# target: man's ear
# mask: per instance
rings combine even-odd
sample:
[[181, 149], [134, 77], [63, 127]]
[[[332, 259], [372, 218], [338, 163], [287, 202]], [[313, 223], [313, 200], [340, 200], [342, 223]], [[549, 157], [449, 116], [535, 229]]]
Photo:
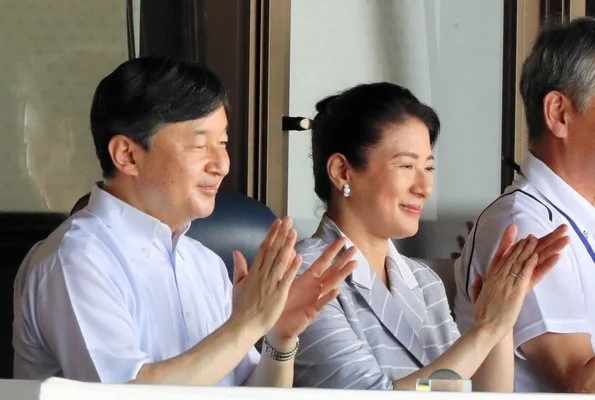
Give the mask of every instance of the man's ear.
[[332, 184], [336, 189], [342, 192], [344, 184], [349, 183], [350, 167], [349, 163], [344, 155], [340, 153], [333, 153], [327, 161], [327, 173]]
[[139, 145], [134, 142], [133, 140], [126, 136], [121, 134], [117, 134], [112, 137], [108, 145], [108, 150], [116, 170], [125, 175], [132, 176], [138, 175], [138, 167], [137, 163], [140, 151], [142, 151]]
[[575, 111], [571, 101], [564, 95], [558, 91], [552, 91], [547, 93], [543, 101], [543, 108], [545, 124], [549, 131], [551, 131], [554, 136], [561, 139], [565, 139], [568, 134], [568, 125]]

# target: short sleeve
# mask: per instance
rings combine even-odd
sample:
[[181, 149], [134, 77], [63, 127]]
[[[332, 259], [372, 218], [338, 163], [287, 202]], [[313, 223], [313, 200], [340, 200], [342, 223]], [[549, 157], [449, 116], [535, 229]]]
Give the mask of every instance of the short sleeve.
[[108, 255], [96, 254], [80, 251], [58, 252], [51, 262], [47, 274], [37, 287], [29, 290], [36, 290], [34, 309], [39, 331], [46, 345], [58, 360], [64, 375], [72, 379], [87, 381], [98, 381], [106, 383], [121, 383], [133, 380], [143, 365], [154, 361], [140, 347], [140, 336], [132, 317], [126, 306], [126, 300], [121, 291], [104, 273], [101, 266], [113, 261]]
[[[575, 259], [569, 247], [562, 251], [560, 260], [554, 267], [527, 296], [514, 329], [514, 342], [517, 349], [525, 342], [546, 332], [566, 333], [589, 332], [589, 324]], [[472, 307], [468, 298], [473, 280], [477, 274], [484, 275], [495, 253], [502, 235], [507, 226], [513, 222], [518, 228], [517, 240], [524, 238], [531, 234], [539, 238], [552, 232], [557, 226], [554, 222], [530, 212], [513, 211], [492, 214], [482, 217], [468, 239], [462, 257], [457, 263], [457, 295], [455, 312], [459, 326], [463, 332], [472, 320]], [[517, 351], [517, 356], [523, 356]], [[461, 293], [464, 286], [465, 293]]]

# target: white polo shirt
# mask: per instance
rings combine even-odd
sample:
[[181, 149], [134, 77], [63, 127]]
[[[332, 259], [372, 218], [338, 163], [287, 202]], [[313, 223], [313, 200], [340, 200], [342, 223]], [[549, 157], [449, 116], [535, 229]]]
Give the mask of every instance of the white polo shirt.
[[[525, 342], [546, 332], [563, 333], [589, 333], [595, 349], [595, 263], [579, 235], [583, 236], [591, 248], [595, 250], [595, 207], [552, 171], [541, 161], [529, 153], [521, 166], [523, 176], [519, 176], [500, 198], [487, 207], [479, 217], [467, 240], [462, 254], [455, 264], [455, 278], [457, 286], [455, 301], [455, 316], [461, 332], [467, 331], [472, 323], [473, 311], [469, 296], [471, 283], [477, 274], [484, 275], [495, 252], [502, 234], [509, 224], [514, 223], [519, 227], [518, 240], [530, 234], [540, 237], [549, 233], [561, 224], [566, 224], [571, 242], [563, 251], [561, 260], [528, 295], [514, 329], [514, 340], [516, 352], [515, 377], [515, 390], [519, 392], [550, 391], [554, 390], [521, 354], [519, 347]], [[577, 233], [560, 211], [569, 216], [577, 226]]]
[[[232, 289], [223, 261], [214, 253], [196, 241], [183, 235], [173, 238], [168, 226], [112, 196], [98, 187], [94, 187], [87, 207], [66, 221], [44, 241], [31, 250], [21, 266], [15, 281], [14, 304], [13, 344], [15, 349], [14, 378], [42, 380], [52, 375], [78, 380], [120, 383], [134, 379], [143, 365], [173, 357], [189, 349], [224, 323], [230, 317]], [[252, 372], [259, 359], [257, 351], [253, 348], [234, 370], [221, 381], [220, 385], [241, 385]]]

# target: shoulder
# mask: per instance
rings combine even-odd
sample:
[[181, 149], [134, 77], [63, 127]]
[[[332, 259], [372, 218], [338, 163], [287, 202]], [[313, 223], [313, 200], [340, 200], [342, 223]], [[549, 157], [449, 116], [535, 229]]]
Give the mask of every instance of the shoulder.
[[93, 216], [79, 212], [74, 216], [67, 219], [60, 225], [46, 238], [42, 241], [36, 244], [31, 250], [25, 260], [28, 264], [43, 264], [48, 262], [71, 258], [83, 254], [95, 254], [108, 247], [104, 240], [102, 240], [101, 225]]
[[530, 233], [538, 234], [541, 233], [549, 233], [557, 224], [552, 208], [544, 198], [531, 186], [527, 184], [520, 187], [514, 187], [509, 189], [501, 196], [495, 200], [481, 213], [476, 222], [476, 230], [486, 232], [493, 236], [494, 230], [501, 233], [509, 224], [514, 223], [519, 227], [519, 234], [528, 229]]
[[508, 188], [504, 194], [492, 202], [477, 218], [473, 228], [467, 238], [461, 256], [455, 265], [455, 275], [459, 290], [468, 290], [476, 273], [483, 274], [490, 264], [498, 246], [502, 235], [507, 227], [511, 224], [515, 224], [518, 228], [517, 235], [518, 239], [524, 238], [531, 234], [537, 237], [545, 236], [555, 229], [561, 222], [558, 217], [557, 213], [553, 213], [551, 207], [547, 201], [532, 185], [525, 181], [522, 185], [517, 184]]
[[27, 291], [32, 291], [37, 294], [41, 291], [50, 290], [57, 285], [48, 282], [70, 282], [74, 279], [78, 282], [79, 278], [84, 277], [95, 282], [104, 282], [111, 281], [118, 262], [118, 258], [106, 235], [101, 233], [101, 229], [92, 218], [82, 217], [80, 212], [77, 215], [66, 220], [45, 239], [34, 246], [29, 252], [21, 264], [14, 282], [15, 295]]

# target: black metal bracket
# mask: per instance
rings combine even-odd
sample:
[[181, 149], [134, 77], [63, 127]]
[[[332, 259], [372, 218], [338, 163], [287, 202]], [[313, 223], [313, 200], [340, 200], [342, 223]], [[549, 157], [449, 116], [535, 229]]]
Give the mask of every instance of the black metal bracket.
[[282, 116], [282, 131], [300, 131], [307, 130], [311, 129], [312, 125], [312, 121], [308, 118], [302, 117], [298, 117]]

